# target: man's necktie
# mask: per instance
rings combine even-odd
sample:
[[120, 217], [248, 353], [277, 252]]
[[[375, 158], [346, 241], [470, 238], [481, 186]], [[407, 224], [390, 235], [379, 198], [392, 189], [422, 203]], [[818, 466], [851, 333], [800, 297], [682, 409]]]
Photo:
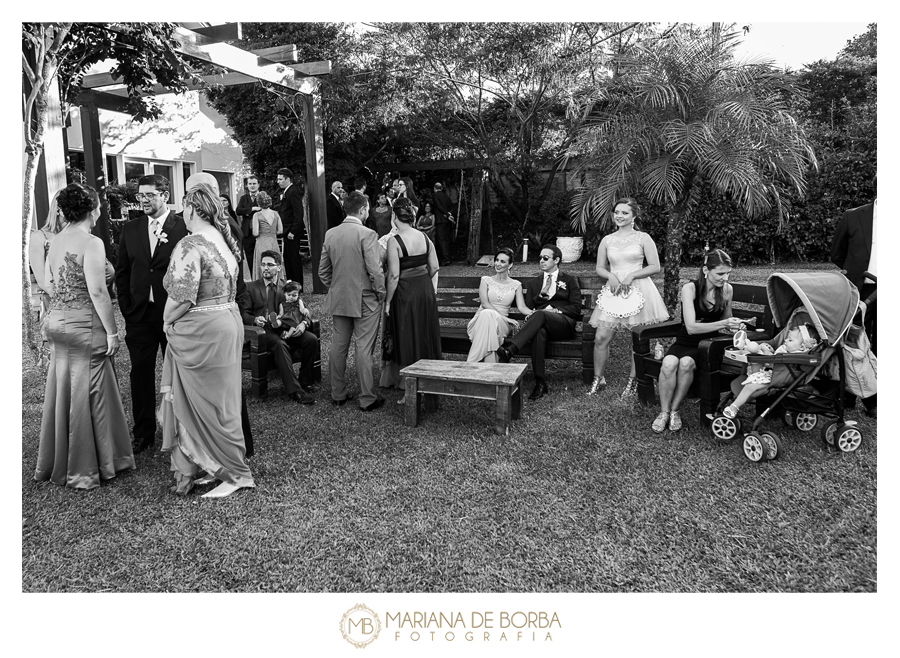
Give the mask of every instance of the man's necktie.
[[542, 298], [547, 299], [549, 298], [549, 293], [552, 283], [552, 277], [548, 272], [545, 276], [545, 280], [540, 295]]
[[157, 235], [158, 231], [158, 222], [154, 219], [150, 219], [150, 250], [152, 255], [158, 243], [158, 239]]
[[273, 284], [267, 284], [267, 311], [271, 313], [271, 312], [275, 312], [275, 300], [276, 302], [275, 285]]

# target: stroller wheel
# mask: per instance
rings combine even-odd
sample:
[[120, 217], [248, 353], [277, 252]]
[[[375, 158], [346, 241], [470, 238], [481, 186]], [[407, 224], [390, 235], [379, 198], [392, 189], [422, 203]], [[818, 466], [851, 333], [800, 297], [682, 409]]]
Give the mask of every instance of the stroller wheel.
[[766, 449], [766, 459], [773, 460], [777, 458], [783, 451], [780, 438], [776, 433], [767, 431], [760, 434], [760, 438]]
[[816, 414], [804, 413], [798, 413], [794, 420], [794, 424], [797, 429], [803, 432], [809, 432], [815, 429], [818, 423], [818, 417]]
[[785, 410], [782, 415], [782, 419], [785, 425], [790, 428], [796, 428], [795, 421], [795, 416], [793, 412]]
[[719, 415], [712, 420], [711, 427], [712, 432], [715, 439], [722, 442], [728, 442], [734, 439], [739, 433], [741, 425], [740, 419], [732, 419]]
[[835, 446], [843, 452], [853, 452], [861, 445], [862, 439], [861, 431], [854, 425], [850, 425], [845, 423], [834, 430], [835, 435], [834, 442]]
[[836, 428], [841, 424], [839, 420], [832, 420], [825, 423], [822, 427], [820, 432], [823, 440], [828, 446], [834, 446]]
[[767, 450], [762, 440], [758, 434], [751, 432], [744, 437], [743, 444], [743, 450], [746, 457], [753, 462], [759, 462], [767, 460]]

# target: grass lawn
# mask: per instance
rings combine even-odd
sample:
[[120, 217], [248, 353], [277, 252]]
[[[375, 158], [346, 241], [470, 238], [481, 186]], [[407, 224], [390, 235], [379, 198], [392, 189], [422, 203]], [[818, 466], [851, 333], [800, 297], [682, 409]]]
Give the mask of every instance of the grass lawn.
[[[576, 363], [548, 361], [549, 397], [523, 404], [523, 419], [513, 421], [508, 438], [492, 434], [490, 403], [444, 398], [441, 409], [414, 428], [404, 427], [399, 390], [384, 391], [389, 404], [375, 413], [361, 414], [355, 405], [331, 406], [327, 371], [330, 319], [321, 315], [324, 295], [304, 297], [322, 323], [325, 378], [312, 408], [287, 401], [276, 374], [267, 399], [248, 403], [257, 451], [250, 464], [258, 487], [219, 501], [171, 495], [168, 458], [158, 452], [137, 455], [137, 469], [87, 493], [33, 481], [44, 384], [23, 347], [22, 590], [28, 592], [162, 591], [335, 592], [505, 592], [787, 592], [876, 591], [876, 423], [855, 410], [865, 439], [856, 454], [825, 451], [818, 434], [787, 430], [778, 419], [766, 425], [784, 436], [784, 454], [772, 463], [752, 464], [736, 445], [719, 446], [698, 423], [696, 401], [686, 403], [684, 431], [656, 436], [649, 428], [657, 410], [617, 401], [628, 372], [628, 336], [616, 335], [606, 376], [611, 386], [597, 398], [587, 398]], [[128, 354], [124, 345], [115, 363], [129, 419]], [[762, 283], [773, 267], [740, 267], [732, 280]], [[778, 267], [779, 271], [830, 269], [831, 265], [797, 264]], [[444, 274], [481, 274], [481, 268], [453, 266]], [[563, 268], [575, 273], [593, 272], [592, 261]], [[513, 273], [537, 272], [533, 261]], [[355, 364], [351, 357], [350, 384], [355, 387]], [[525, 380], [526, 394], [533, 383], [529, 370]]]

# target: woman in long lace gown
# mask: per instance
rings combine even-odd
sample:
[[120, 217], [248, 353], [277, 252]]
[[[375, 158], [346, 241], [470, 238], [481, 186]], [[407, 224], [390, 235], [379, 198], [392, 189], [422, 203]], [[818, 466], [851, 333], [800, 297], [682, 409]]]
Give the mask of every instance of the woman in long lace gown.
[[482, 276], [479, 289], [481, 306], [467, 325], [467, 332], [472, 344], [466, 361], [475, 362], [497, 362], [496, 351], [511, 331], [518, 328], [518, 323], [508, 317], [511, 305], [515, 303], [519, 311], [526, 317], [534, 312], [525, 305], [521, 283], [509, 276], [514, 254], [510, 248], [502, 248], [495, 254], [494, 261], [495, 276]]
[[60, 192], [56, 201], [68, 225], [53, 240], [48, 249], [43, 279], [50, 297], [46, 328], [50, 349], [50, 361], [45, 392], [38, 458], [34, 479], [78, 489], [92, 489], [121, 471], [135, 467], [128, 427], [112, 362], [120, 342], [106, 283], [106, 259], [102, 241], [90, 233], [100, 214], [99, 197], [93, 188], [75, 183]]
[[[216, 193], [209, 185], [201, 184], [190, 189], [184, 199], [184, 221], [190, 235], [180, 240], [172, 254], [163, 283], [168, 295], [163, 317], [168, 346], [165, 355], [161, 385], [160, 419], [163, 430], [163, 450], [171, 453], [171, 469], [175, 475], [175, 492], [185, 494], [195, 485], [221, 480], [221, 484], [204, 497], [225, 497], [240, 488], [255, 486], [245, 455], [245, 446], [241, 423], [241, 385], [240, 364], [244, 330], [235, 300], [240, 247], [231, 232]], [[207, 475], [195, 479], [202, 468]]]
[[[598, 248], [596, 273], [607, 279], [606, 285], [613, 295], [627, 294], [633, 286], [643, 294], [643, 306], [637, 314], [626, 317], [619, 317], [606, 312], [597, 304], [589, 321], [590, 325], [596, 328], [594, 348], [594, 378], [587, 395], [593, 395], [606, 387], [604, 373], [609, 354], [609, 348], [615, 329], [629, 330], [636, 326], [659, 323], [668, 319], [669, 315], [658, 289], [649, 277], [660, 271], [659, 259], [656, 245], [649, 235], [634, 228], [635, 221], [641, 212], [634, 198], [621, 198], [615, 206], [613, 217], [617, 230], [603, 238]], [[629, 378], [622, 395], [623, 399], [634, 396], [636, 389], [634, 363], [632, 358]]]
[[[256, 239], [256, 243], [252, 273], [252, 280], [259, 280], [262, 276], [260, 264], [261, 254], [265, 251], [269, 250], [281, 252], [277, 240], [277, 235], [283, 233], [283, 226], [279, 213], [271, 209], [272, 199], [266, 192], [260, 191], [257, 196], [257, 203], [262, 209], [254, 214], [252, 218], [252, 231]], [[281, 270], [282, 281], [286, 278], [283, 264]]]
[[389, 317], [393, 339], [394, 354], [391, 359], [401, 369], [421, 359], [442, 359], [435, 285], [432, 278], [439, 268], [433, 245], [424, 234], [413, 227], [415, 216], [412, 205], [407, 198], [398, 198], [393, 206], [398, 232], [387, 241], [388, 278], [385, 314]]

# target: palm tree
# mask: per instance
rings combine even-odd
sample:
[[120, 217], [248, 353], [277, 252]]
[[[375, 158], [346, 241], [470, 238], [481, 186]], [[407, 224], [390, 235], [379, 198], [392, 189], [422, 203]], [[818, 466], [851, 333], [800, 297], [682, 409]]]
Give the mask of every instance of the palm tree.
[[586, 121], [569, 156], [582, 156], [578, 169], [589, 174], [595, 185], [577, 190], [571, 211], [573, 227], [584, 229], [588, 222], [607, 224], [616, 198], [637, 192], [668, 209], [667, 230], [664, 248], [665, 268], [664, 300], [672, 310], [677, 303], [683, 234], [703, 182], [736, 201], [751, 219], [778, 209], [780, 226], [785, 216], [781, 198], [792, 188], [801, 197], [805, 195], [807, 170], [817, 167], [815, 155], [801, 127], [790, 113], [791, 100], [802, 93], [766, 60], [737, 61], [734, 53], [740, 34], [716, 24], [710, 27], [680, 26], [654, 41], [642, 43], [620, 60], [616, 75], [604, 86], [587, 91], [581, 106]]

